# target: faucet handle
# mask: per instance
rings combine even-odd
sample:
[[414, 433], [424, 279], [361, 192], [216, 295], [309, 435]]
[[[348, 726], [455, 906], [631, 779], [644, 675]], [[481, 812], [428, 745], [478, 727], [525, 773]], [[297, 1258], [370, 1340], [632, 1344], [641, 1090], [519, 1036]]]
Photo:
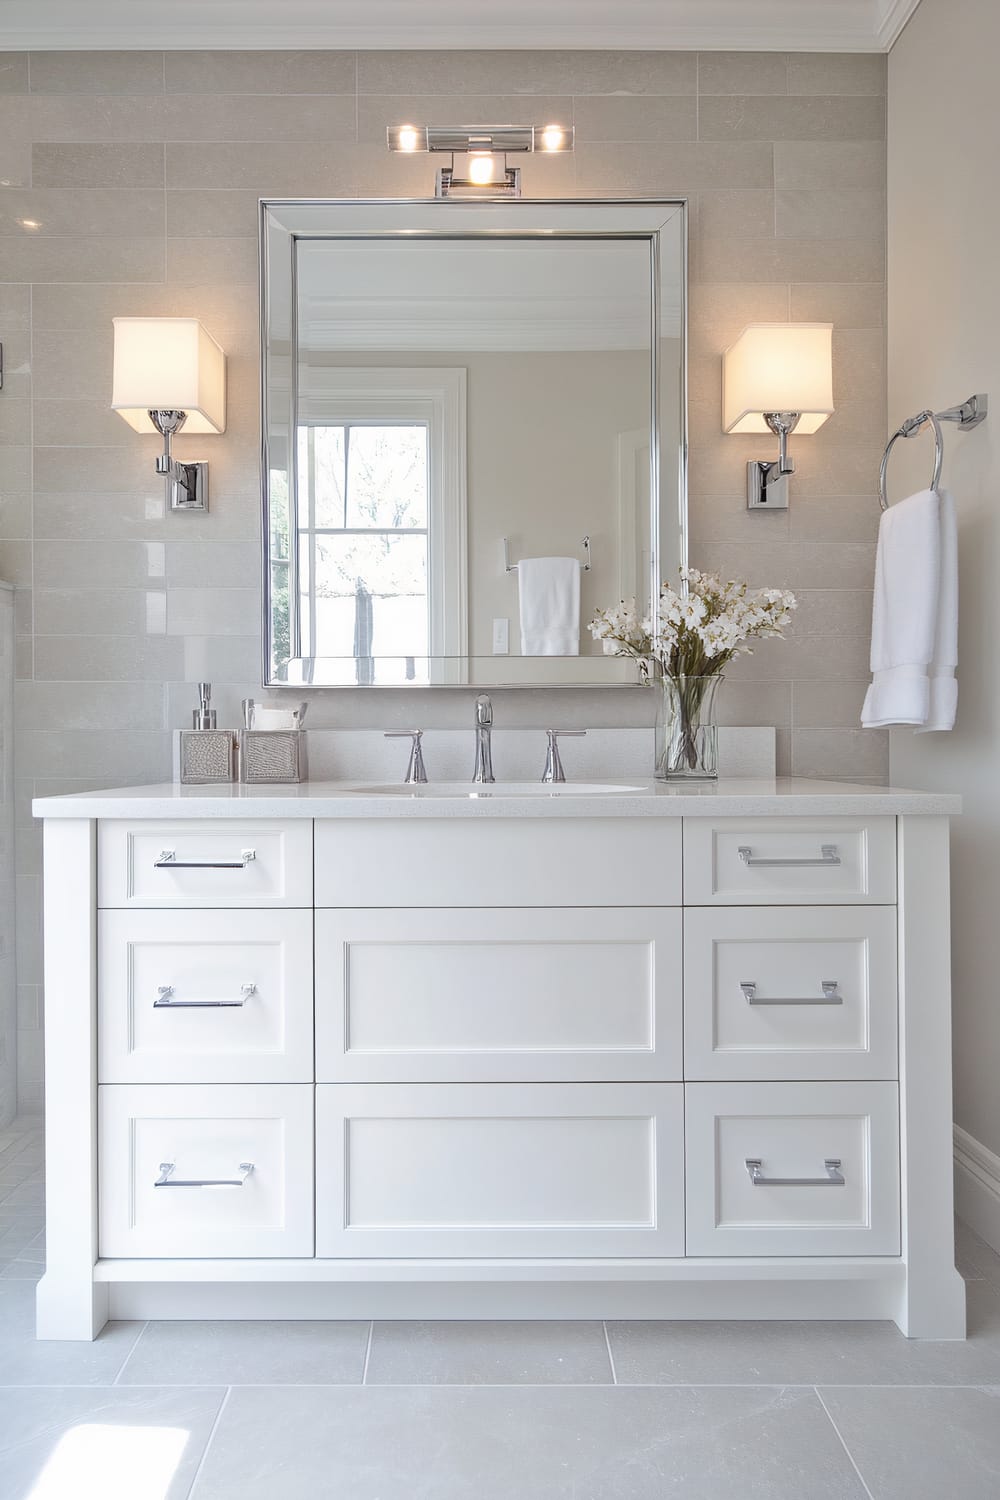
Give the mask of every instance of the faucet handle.
[[545, 767], [542, 779], [543, 784], [564, 783], [566, 778], [564, 772], [559, 751], [558, 740], [562, 737], [584, 737], [588, 731], [579, 729], [573, 730], [563, 730], [547, 729], [547, 750]]
[[493, 723], [493, 706], [489, 695], [484, 694], [477, 697], [475, 706], [476, 724], [480, 727], [491, 727]]
[[404, 784], [414, 785], [427, 783], [428, 779], [423, 758], [422, 745], [422, 728], [412, 730], [388, 731], [384, 732], [384, 738], [409, 738], [411, 742], [411, 749]]

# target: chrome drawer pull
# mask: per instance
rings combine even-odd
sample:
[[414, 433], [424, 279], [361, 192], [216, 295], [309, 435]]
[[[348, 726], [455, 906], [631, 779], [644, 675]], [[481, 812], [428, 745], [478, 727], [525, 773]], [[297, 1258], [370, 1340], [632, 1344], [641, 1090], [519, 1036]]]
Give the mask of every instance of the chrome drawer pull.
[[744, 864], [753, 868], [795, 868], [836, 866], [842, 863], [837, 845], [825, 844], [821, 846], [821, 857], [817, 859], [813, 858], [766, 858], [754, 857], [751, 846], [738, 846], [738, 855]]
[[157, 986], [157, 999], [153, 1001], [153, 1008], [242, 1008], [247, 1000], [257, 992], [257, 986], [253, 983], [241, 985], [241, 999], [201, 1000], [174, 1000], [170, 998], [174, 993], [174, 986]]
[[164, 1187], [173, 1188], [241, 1188], [254, 1170], [254, 1164], [250, 1162], [239, 1162], [240, 1177], [232, 1179], [195, 1179], [189, 1180], [175, 1179], [171, 1176], [176, 1165], [172, 1161], [159, 1164], [160, 1175], [153, 1185], [156, 1188]]
[[796, 1005], [800, 1006], [825, 1005], [840, 1005], [844, 1003], [843, 996], [838, 993], [839, 982], [823, 980], [821, 984], [823, 993], [821, 997], [775, 997], [771, 998], [757, 997], [757, 982], [741, 981], [740, 988], [744, 998], [749, 1005]]
[[841, 1159], [827, 1159], [823, 1162], [828, 1176], [817, 1178], [768, 1178], [763, 1175], [761, 1159], [745, 1159], [745, 1165], [753, 1186], [845, 1186], [846, 1181], [840, 1170], [842, 1164]]
[[241, 852], [241, 858], [237, 861], [178, 861], [174, 850], [162, 850], [154, 864], [154, 869], [244, 869], [257, 857], [254, 849], [246, 849]]

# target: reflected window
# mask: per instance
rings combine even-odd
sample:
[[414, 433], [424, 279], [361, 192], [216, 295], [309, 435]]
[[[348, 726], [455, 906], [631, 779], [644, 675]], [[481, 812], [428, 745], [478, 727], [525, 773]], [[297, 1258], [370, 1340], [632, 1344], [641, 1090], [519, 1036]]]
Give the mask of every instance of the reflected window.
[[358, 683], [372, 683], [375, 657], [396, 658], [402, 678], [414, 680], [418, 662], [429, 654], [428, 551], [428, 428], [426, 422], [402, 423], [345, 422], [335, 425], [312, 423], [298, 427], [298, 476], [299, 492], [297, 550], [301, 653], [306, 656], [355, 657]]

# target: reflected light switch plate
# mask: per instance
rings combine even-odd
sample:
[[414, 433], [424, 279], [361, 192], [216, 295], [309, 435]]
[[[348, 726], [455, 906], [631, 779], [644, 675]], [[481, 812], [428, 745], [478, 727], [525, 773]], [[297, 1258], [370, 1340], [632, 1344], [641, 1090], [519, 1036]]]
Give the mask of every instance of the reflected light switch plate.
[[492, 637], [492, 655], [504, 655], [509, 654], [509, 620], [505, 618], [495, 618], [493, 622]]

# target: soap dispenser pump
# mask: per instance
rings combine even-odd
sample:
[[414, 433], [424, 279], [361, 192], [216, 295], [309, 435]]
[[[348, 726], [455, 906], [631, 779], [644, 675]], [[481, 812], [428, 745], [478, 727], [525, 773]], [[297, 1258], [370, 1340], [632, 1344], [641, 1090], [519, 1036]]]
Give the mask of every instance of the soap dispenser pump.
[[217, 711], [211, 707], [211, 683], [201, 681], [198, 685], [199, 704], [192, 712], [192, 729], [178, 731], [175, 737], [174, 764], [174, 778], [184, 784], [207, 784], [231, 782], [234, 778], [235, 758], [235, 738], [232, 731], [217, 729]]

